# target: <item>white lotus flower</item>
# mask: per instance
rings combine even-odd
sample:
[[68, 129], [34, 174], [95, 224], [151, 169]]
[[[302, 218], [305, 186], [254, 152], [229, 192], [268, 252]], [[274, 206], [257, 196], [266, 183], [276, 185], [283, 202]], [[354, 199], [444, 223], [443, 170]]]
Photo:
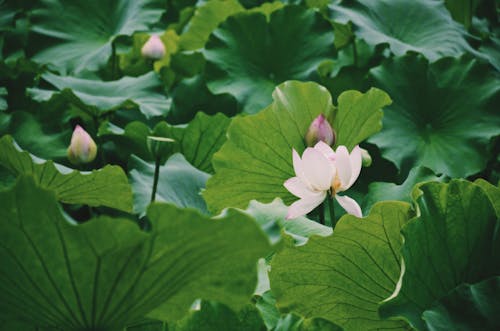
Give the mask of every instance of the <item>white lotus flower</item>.
[[165, 54], [166, 51], [165, 46], [159, 36], [153, 34], [143, 46], [141, 50], [141, 54], [146, 58], [154, 60], [158, 60], [162, 58]]
[[358, 217], [362, 217], [361, 209], [355, 200], [347, 196], [337, 194], [350, 188], [359, 176], [362, 164], [361, 149], [357, 145], [350, 154], [345, 146], [339, 146], [336, 151], [320, 140], [313, 148], [306, 148], [301, 159], [295, 150], [293, 150], [293, 164], [296, 176], [287, 180], [284, 185], [292, 194], [300, 198], [290, 206], [288, 210], [287, 219], [295, 218], [307, 214], [323, 202], [329, 192], [348, 213]]

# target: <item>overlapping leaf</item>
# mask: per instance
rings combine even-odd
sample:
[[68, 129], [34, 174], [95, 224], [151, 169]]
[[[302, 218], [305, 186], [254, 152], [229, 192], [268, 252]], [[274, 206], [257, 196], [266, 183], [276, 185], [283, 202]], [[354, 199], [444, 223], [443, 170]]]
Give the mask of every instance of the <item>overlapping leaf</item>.
[[55, 97], [59, 97], [69, 103], [73, 103], [77, 106], [87, 110], [91, 114], [99, 115], [100, 113], [120, 109], [138, 109], [147, 117], [161, 116], [166, 114], [170, 106], [170, 101], [165, 95], [162, 90], [162, 84], [158, 77], [152, 72], [139, 77], [125, 77], [115, 81], [106, 82], [97, 80], [71, 77], [72, 76], [60, 76], [49, 73], [42, 74], [42, 79], [54, 86], [55, 90], [44, 89], [40, 88], [31, 88], [28, 92], [34, 100], [41, 102], [50, 100]]
[[436, 176], [433, 172], [426, 168], [422, 167], [418, 167], [412, 169], [404, 182], [399, 185], [394, 183], [378, 182], [374, 182], [369, 185], [369, 190], [365, 197], [363, 204], [363, 209], [366, 213], [376, 202], [382, 201], [393, 200], [411, 202], [411, 193], [414, 186], [418, 183], [426, 181], [433, 181], [442, 180], [442, 178]]
[[498, 317], [500, 314], [500, 277], [497, 276], [474, 284], [462, 284], [456, 288], [443, 298], [440, 299], [434, 306], [423, 313], [423, 317], [429, 329], [435, 331], [446, 331], [451, 329], [458, 330], [475, 330], [492, 331], [500, 329], [500, 321]]
[[494, 208], [482, 189], [477, 185], [461, 180], [453, 180], [449, 184], [435, 183], [428, 183], [420, 186], [416, 192], [419, 216], [407, 224], [402, 232], [405, 239], [400, 253], [405, 261], [400, 285], [389, 299], [381, 307], [381, 315], [385, 317], [394, 316], [402, 316], [419, 330], [428, 330], [421, 316], [436, 300], [440, 300], [461, 283], [474, 283], [500, 272], [500, 265], [498, 257], [498, 243], [494, 244], [495, 229], [498, 225]]
[[395, 102], [385, 110], [382, 131], [368, 140], [381, 148], [382, 156], [395, 163], [402, 171], [407, 171], [416, 164], [427, 167], [438, 174], [442, 173], [451, 177], [464, 177], [481, 171], [489, 158], [488, 145], [491, 138], [499, 135], [500, 115], [497, 110], [500, 99], [500, 88], [499, 79], [490, 71], [490, 67], [467, 57], [456, 58], [445, 58], [433, 63], [428, 63], [423, 57], [413, 54], [402, 57], [387, 60], [384, 64], [371, 70], [375, 85], [387, 91]]
[[254, 113], [266, 106], [272, 101], [271, 96], [272, 91], [277, 84], [289, 79], [308, 80], [321, 62], [330, 58], [334, 55], [333, 44], [333, 31], [331, 25], [319, 13], [296, 6], [287, 6], [273, 12], [268, 20], [264, 14], [257, 12], [241, 13], [230, 17], [213, 32], [203, 52], [207, 60], [206, 74], [208, 87], [214, 94], [229, 93], [237, 99], [244, 113]]
[[[159, 175], [159, 179], [155, 198], [157, 202], [168, 202], [180, 207], [189, 207], [198, 209], [201, 213], [208, 213], [206, 205], [201, 195], [201, 190], [205, 188], [205, 184], [210, 175], [197, 169], [187, 162], [185, 158], [180, 154], [174, 154], [164, 165], [160, 166]], [[155, 164], [146, 162], [132, 155], [129, 164], [129, 175], [134, 195], [134, 209], [136, 213], [144, 213], [152, 198], [152, 190], [154, 178]]]
[[[216, 174], [208, 182], [204, 197], [211, 211], [216, 213], [229, 206], [244, 208], [250, 200], [257, 200], [261, 202], [270, 202], [279, 196], [287, 205], [295, 199], [283, 186], [284, 181], [294, 176], [292, 161], [292, 147], [300, 153], [305, 149], [304, 136], [313, 119], [322, 113], [328, 114], [333, 108], [331, 97], [326, 89], [314, 83], [305, 83], [290, 81], [278, 86], [273, 93], [274, 102], [258, 114], [233, 119], [228, 131], [228, 140], [214, 156], [213, 163]], [[381, 114], [380, 107], [391, 102], [386, 93], [376, 89], [371, 89], [365, 94], [355, 91], [348, 91], [340, 96], [335, 120], [333, 125], [338, 134], [337, 145], [346, 145], [351, 148], [379, 128]]]
[[49, 63], [58, 69], [64, 74], [73, 72], [77, 73], [86, 70], [94, 71], [102, 67], [108, 60], [112, 54], [112, 42], [119, 35], [130, 35], [136, 31], [147, 31], [151, 25], [159, 20], [165, 9], [161, 1], [153, 0], [139, 0], [135, 1], [119, 0], [92, 0], [80, 2], [69, 0], [41, 0], [30, 16], [33, 22], [32, 29], [36, 33], [55, 39], [53, 44], [35, 55], [34, 60], [43, 63]]
[[20, 150], [10, 136], [4, 136], [0, 141], [0, 165], [16, 176], [27, 175], [31, 175], [40, 186], [54, 191], [56, 196], [59, 201], [72, 204], [83, 204], [91, 206], [104, 206], [118, 209], [129, 212], [132, 211], [132, 192], [126, 176], [122, 169], [118, 166], [108, 165], [101, 169], [90, 172], [80, 172], [49, 161], [42, 160], [24, 151]]
[[374, 206], [369, 216], [359, 219], [351, 215], [345, 216], [336, 225], [333, 235], [328, 237], [313, 237], [303, 246], [298, 247], [294, 246], [284, 249], [273, 258], [270, 276], [272, 290], [276, 297], [279, 309], [285, 312], [294, 311], [308, 317], [322, 317], [339, 325], [345, 330], [370, 330], [409, 329], [404, 321], [382, 320], [378, 315], [378, 306], [380, 302], [390, 296], [397, 284], [400, 273], [401, 257], [399, 253], [402, 243], [400, 231], [411, 215], [410, 205], [402, 202], [383, 202]]
[[454, 21], [442, 2], [431, 0], [382, 0], [378, 1], [364, 0], [348, 0], [330, 6], [330, 17], [335, 21], [342, 23], [352, 22], [356, 37], [364, 39], [367, 43], [375, 45], [388, 42], [392, 52], [399, 56], [403, 55], [410, 50], [424, 54], [429, 59], [433, 61], [445, 56], [458, 56], [473, 49], [465, 41], [466, 33], [464, 28]]
[[23, 176], [12, 190], [0, 193], [0, 200], [11, 208], [0, 208], [0, 258], [0, 287], [3, 294], [0, 303], [0, 320], [20, 320], [40, 328], [72, 330], [119, 330], [160, 306], [153, 314], [163, 320], [175, 320], [183, 316], [193, 300], [200, 297], [220, 301], [235, 309], [242, 307], [247, 301], [255, 286], [256, 276], [256, 260], [269, 249], [266, 239], [253, 221], [246, 216], [234, 211], [217, 220], [208, 219], [193, 211], [180, 209], [168, 204], [154, 204], [147, 213], [152, 225], [152, 233], [145, 233], [129, 220], [103, 217], [78, 225], [70, 225], [61, 213], [53, 194], [36, 186], [32, 178]]

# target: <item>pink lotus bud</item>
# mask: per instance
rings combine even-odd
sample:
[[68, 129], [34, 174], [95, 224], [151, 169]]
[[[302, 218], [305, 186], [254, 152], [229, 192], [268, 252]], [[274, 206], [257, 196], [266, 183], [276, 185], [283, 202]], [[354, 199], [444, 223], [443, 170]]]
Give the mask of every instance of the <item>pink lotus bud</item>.
[[310, 147], [314, 146], [317, 142], [322, 141], [331, 146], [335, 141], [335, 134], [331, 126], [326, 118], [323, 114], [321, 114], [314, 119], [309, 128], [306, 134], [305, 138], [306, 144]]
[[92, 162], [95, 158], [97, 153], [97, 147], [94, 141], [91, 137], [81, 126], [77, 125], [74, 130], [72, 136], [70, 145], [67, 151], [67, 155], [70, 162], [74, 164], [80, 164]]
[[161, 59], [165, 54], [166, 50], [164, 45], [162, 41], [159, 36], [153, 34], [143, 46], [141, 50], [141, 52], [142, 56], [148, 59], [157, 60]]

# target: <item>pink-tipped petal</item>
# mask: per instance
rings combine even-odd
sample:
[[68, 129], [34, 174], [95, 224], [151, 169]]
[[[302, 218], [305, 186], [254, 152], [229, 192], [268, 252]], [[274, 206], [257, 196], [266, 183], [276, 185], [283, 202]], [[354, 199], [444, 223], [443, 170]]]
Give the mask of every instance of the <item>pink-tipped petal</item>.
[[335, 153], [331, 147], [322, 141], [319, 141], [314, 147], [314, 148], [322, 153], [325, 157], [331, 161], [335, 161]]
[[317, 194], [317, 192], [315, 192], [311, 191], [309, 187], [298, 177], [293, 177], [284, 182], [284, 187], [291, 193], [296, 196], [300, 198], [305, 198], [310, 197]]
[[336, 151], [336, 158], [335, 162], [338, 176], [340, 180], [341, 184], [340, 191], [344, 191], [350, 182], [352, 173], [350, 159], [348, 151], [345, 146], [339, 146]]
[[318, 191], [325, 191], [329, 189], [334, 175], [334, 169], [330, 161], [319, 151], [313, 148], [307, 148], [304, 152], [302, 156], [302, 164], [304, 172], [305, 177], [307, 181], [312, 187], [314, 189]]
[[305, 215], [321, 204], [324, 200], [326, 196], [326, 192], [320, 192], [310, 197], [305, 199], [301, 199], [295, 202], [288, 208], [288, 212], [286, 218], [287, 220], [296, 218]]
[[348, 213], [357, 217], [361, 218], [362, 216], [362, 212], [360, 207], [357, 202], [353, 199], [347, 196], [343, 196], [335, 195], [335, 197], [337, 201], [344, 210]]
[[356, 145], [350, 154], [351, 172], [351, 177], [349, 182], [345, 189], [346, 190], [352, 186], [359, 176], [361, 170], [362, 164], [362, 153], [361, 148], [357, 145]]

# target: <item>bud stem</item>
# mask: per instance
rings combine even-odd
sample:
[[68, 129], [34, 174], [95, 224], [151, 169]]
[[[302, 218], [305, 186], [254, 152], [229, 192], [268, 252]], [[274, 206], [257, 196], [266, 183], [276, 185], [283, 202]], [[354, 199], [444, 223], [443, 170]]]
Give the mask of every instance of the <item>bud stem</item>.
[[336, 225], [335, 211], [334, 208], [334, 200], [333, 202], [334, 197], [333, 195], [329, 195], [331, 196], [327, 197], [328, 205], [329, 206], [330, 218], [332, 229], [334, 229]]
[[151, 203], [155, 201], [156, 194], [159, 177], [160, 163], [161, 157], [159, 156], [157, 156], [155, 162], [155, 168], [153, 185], [151, 197]]

